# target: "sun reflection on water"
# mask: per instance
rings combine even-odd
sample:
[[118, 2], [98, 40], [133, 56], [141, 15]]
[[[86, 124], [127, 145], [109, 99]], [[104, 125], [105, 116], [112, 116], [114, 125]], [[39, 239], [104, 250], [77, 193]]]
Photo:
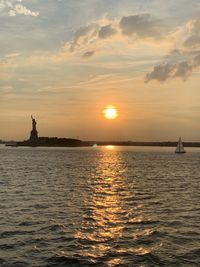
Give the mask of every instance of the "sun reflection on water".
[[[100, 155], [98, 163], [96, 167], [95, 175], [92, 186], [92, 194], [90, 206], [90, 214], [86, 216], [82, 226], [82, 230], [77, 235], [78, 238], [81, 239], [85, 238], [91, 242], [91, 246], [90, 246], [88, 251], [83, 251], [84, 254], [93, 258], [102, 257], [106, 255], [111, 250], [113, 245], [122, 235], [123, 225], [122, 218], [123, 210], [118, 192], [124, 186], [122, 177], [118, 177], [120, 165], [120, 159], [118, 153], [107, 154], [106, 151], [102, 151]], [[119, 265], [120, 259], [113, 260], [111, 265], [110, 262], [109, 266], [114, 266], [114, 262]], [[107, 149], [111, 150], [115, 147], [111, 146], [108, 146]]]
[[108, 150], [114, 150], [115, 146], [112, 145], [108, 145], [104, 147]]
[[[135, 255], [145, 255], [150, 253], [152, 248], [145, 245], [144, 246], [138, 241], [145, 238], [148, 239], [153, 234], [154, 230], [150, 227], [140, 226], [145, 222], [149, 222], [147, 216], [142, 215], [143, 204], [141, 203], [134, 204], [135, 193], [133, 188], [131, 189], [126, 179], [127, 168], [126, 165], [118, 152], [112, 148], [110, 154], [105, 150], [98, 151], [98, 161], [92, 174], [90, 187], [91, 191], [91, 196], [87, 211], [83, 216], [82, 224], [75, 236], [82, 248], [81, 255], [88, 257], [95, 263], [102, 260], [107, 262], [107, 266], [118, 266], [124, 264], [125, 258], [121, 255], [127, 255], [127, 253]], [[125, 245], [127, 239], [132, 246]], [[107, 255], [112, 255], [111, 258]]]

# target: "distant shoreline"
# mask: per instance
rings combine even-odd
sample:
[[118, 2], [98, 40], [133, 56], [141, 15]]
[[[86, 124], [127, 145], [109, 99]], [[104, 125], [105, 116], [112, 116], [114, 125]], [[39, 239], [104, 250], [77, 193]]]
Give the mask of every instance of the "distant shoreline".
[[[100, 145], [104, 146], [108, 145], [119, 146], [152, 146], [169, 147], [176, 147], [177, 143], [178, 142], [172, 141], [154, 142], [144, 142], [140, 141], [136, 142], [132, 141], [95, 141], [97, 142], [91, 141], [86, 141], [86, 143], [88, 143], [91, 145]], [[183, 142], [184, 147], [200, 147], [200, 142]], [[84, 141], [83, 143], [85, 143]]]
[[[148, 142], [136, 141], [138, 142], [130, 141], [84, 141], [78, 140], [78, 142], [73, 140], [76, 140], [74, 139], [64, 139], [64, 141], [62, 142], [57, 142], [55, 139], [55, 142], [46, 142], [31, 143], [27, 141], [19, 142], [12, 141], [8, 142], [3, 142], [0, 144], [4, 144], [7, 146], [18, 147], [16, 146], [35, 147], [82, 147], [101, 146], [106, 146], [110, 145], [117, 146], [141, 146], [162, 147], [176, 147], [177, 143], [177, 142], [173, 141], [153, 142]], [[184, 147], [200, 147], [200, 142], [183, 142]]]

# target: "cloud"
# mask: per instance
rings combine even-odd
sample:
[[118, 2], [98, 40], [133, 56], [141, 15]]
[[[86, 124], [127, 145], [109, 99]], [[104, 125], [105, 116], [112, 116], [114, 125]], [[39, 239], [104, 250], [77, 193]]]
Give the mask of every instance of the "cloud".
[[35, 17], [39, 15], [39, 12], [37, 11], [32, 11], [24, 6], [20, 4], [18, 4], [14, 6], [12, 10], [9, 11], [9, 15], [12, 16], [17, 16], [15, 15], [19, 14], [27, 16], [33, 16]]
[[194, 68], [199, 67], [200, 65], [200, 54], [196, 56], [195, 56], [193, 60], [193, 64]]
[[191, 37], [197, 35], [200, 39], [200, 19], [190, 21], [183, 25], [176, 28], [171, 31], [169, 29], [162, 21], [153, 17], [149, 14], [135, 14], [137, 15], [125, 16], [119, 19], [114, 19], [110, 20], [106, 19], [97, 21], [79, 29], [75, 32], [71, 42], [67, 42], [65, 48], [68, 49], [76, 55], [86, 59], [91, 57], [96, 53], [104, 49], [107, 54], [108, 48], [107, 50], [108, 45], [116, 48], [117, 50], [122, 45], [126, 44], [131, 46], [139, 42], [145, 46], [149, 45], [162, 44], [164, 49], [171, 49], [170, 53], [164, 57], [164, 61], [153, 67], [152, 71], [146, 74], [145, 79], [145, 83], [154, 80], [161, 82], [165, 82], [168, 80], [178, 78], [186, 81], [193, 71], [200, 66], [200, 45], [198, 50], [197, 48], [197, 40], [195, 43], [195, 50], [190, 42], [190, 49], [188, 49], [189, 45], [189, 39], [191, 43]]
[[157, 64], [159, 65], [154, 66], [152, 71], [148, 73], [145, 78], [145, 82], [148, 82], [152, 80], [156, 80], [161, 82], [165, 82], [166, 80], [176, 78], [181, 78], [184, 82], [191, 75], [193, 71], [200, 67], [200, 18], [196, 18], [187, 22], [183, 25], [177, 28], [171, 37], [175, 37], [176, 42], [174, 42], [175, 48], [171, 50], [169, 54], [165, 58], [165, 63]]
[[119, 24], [123, 34], [130, 37], [131, 36], [135, 35], [138, 37], [142, 37], [142, 38], [146, 37], [155, 38], [161, 38], [166, 30], [166, 28], [162, 23], [161, 21], [153, 18], [148, 14], [140, 14], [136, 15], [128, 16], [122, 18]]
[[173, 76], [174, 77], [179, 77], [183, 79], [184, 80], [186, 80], [192, 72], [192, 71], [194, 67], [191, 63], [190, 65], [190, 62], [184, 61], [176, 65], [175, 72]]
[[[91, 44], [97, 43], [100, 40], [104, 40], [111, 37], [112, 36], [117, 33], [115, 26], [110, 23], [108, 24], [106, 20], [106, 22], [98, 21], [99, 22], [92, 23], [86, 26], [79, 28], [74, 34], [73, 38], [71, 42], [66, 43], [66, 47], [69, 47], [70, 52], [74, 52], [77, 49], [79, 49], [83, 47], [84, 46], [85, 48]], [[86, 54], [87, 56], [87, 51]]]
[[160, 64], [155, 66], [154, 67], [153, 71], [147, 74], [145, 80], [145, 82], [148, 82], [152, 80], [157, 80], [161, 82], [163, 82], [170, 78], [171, 74], [172, 73], [174, 69], [174, 65], [166, 63], [162, 63], [164, 64]]
[[95, 52], [96, 51], [89, 51], [85, 52], [82, 56], [83, 58], [87, 58], [93, 56]]
[[98, 35], [100, 39], [104, 39], [113, 35], [117, 32], [111, 24], [104, 26], [101, 27], [98, 33]]
[[11, 59], [4, 57], [5, 58], [0, 58], [0, 67], [10, 67], [14, 66], [13, 61], [12, 63]]
[[104, 19], [97, 21], [86, 26], [80, 28], [75, 32], [71, 41], [66, 43], [64, 47], [69, 48], [70, 52], [74, 52], [77, 50], [94, 50], [94, 48], [89, 45], [97, 46], [100, 44], [107, 44], [106, 42], [112, 40], [116, 37], [118, 40], [127, 42], [127, 35], [134, 42], [134, 38], [141, 39], [149, 38], [154, 39], [159, 39], [163, 36], [167, 29], [161, 21], [153, 18], [148, 14], [138, 14], [140, 15], [135, 15], [124, 17], [120, 19], [111, 19], [113, 20]]
[[20, 15], [31, 16], [35, 17], [39, 15], [39, 12], [37, 11], [33, 11], [29, 9], [25, 6], [22, 4], [23, 0], [0, 0], [0, 11], [5, 11], [9, 16], [13, 17], [17, 15]]
[[188, 25], [190, 32], [189, 36], [187, 38], [184, 43], [184, 46], [190, 49], [199, 49], [200, 47], [200, 18], [196, 18], [198, 19], [193, 20], [188, 23]]
[[152, 80], [156, 80], [160, 82], [164, 82], [169, 79], [177, 78], [181, 78], [184, 81], [191, 75], [192, 71], [199, 67], [200, 65], [200, 54], [190, 59], [192, 60], [177, 62], [179, 63], [164, 63], [154, 66], [153, 70], [149, 73], [147, 74], [145, 78], [145, 82], [149, 82]]
[[0, 59], [0, 67], [3, 67], [7, 65], [7, 61], [4, 59]]
[[81, 43], [88, 43], [91, 39], [97, 35], [99, 29], [99, 25], [95, 23], [93, 23], [89, 25], [84, 27], [79, 28], [75, 33], [73, 39], [70, 44], [70, 51], [73, 52], [75, 48], [80, 46]]

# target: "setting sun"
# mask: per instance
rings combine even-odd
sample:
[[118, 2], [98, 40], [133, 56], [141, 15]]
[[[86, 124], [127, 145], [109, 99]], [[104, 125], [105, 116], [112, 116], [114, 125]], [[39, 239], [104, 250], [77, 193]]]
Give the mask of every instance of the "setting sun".
[[103, 114], [104, 112], [104, 117], [107, 119], [114, 119], [118, 117], [118, 113], [117, 109], [113, 106], [108, 106], [104, 109]]

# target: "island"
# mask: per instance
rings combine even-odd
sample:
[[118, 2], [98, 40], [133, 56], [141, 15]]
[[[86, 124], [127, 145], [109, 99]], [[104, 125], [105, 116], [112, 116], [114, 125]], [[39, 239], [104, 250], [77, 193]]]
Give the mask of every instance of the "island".
[[86, 143], [78, 139], [68, 138], [49, 137], [39, 137], [37, 129], [37, 122], [35, 118], [31, 115], [32, 124], [32, 128], [30, 134], [30, 138], [27, 140], [26, 140], [19, 142], [15, 142], [14, 146], [31, 146], [33, 147], [38, 146], [57, 147], [78, 147], [82, 146], [91, 145]]

